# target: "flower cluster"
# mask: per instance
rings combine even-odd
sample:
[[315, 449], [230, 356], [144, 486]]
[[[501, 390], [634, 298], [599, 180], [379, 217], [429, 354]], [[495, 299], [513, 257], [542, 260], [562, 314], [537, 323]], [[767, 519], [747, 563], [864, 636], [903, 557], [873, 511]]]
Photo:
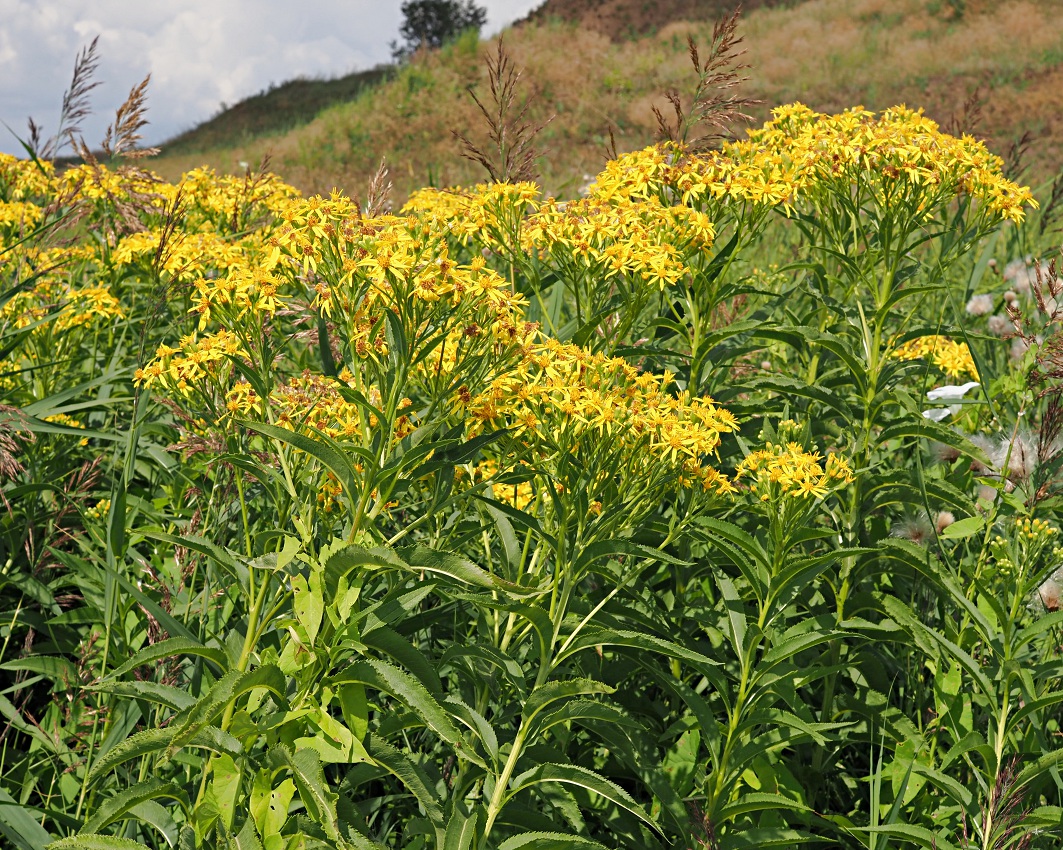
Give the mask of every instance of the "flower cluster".
[[522, 246], [527, 252], [537, 251], [550, 256], [558, 266], [574, 264], [596, 272], [599, 283], [617, 275], [633, 278], [662, 289], [676, 283], [691, 272], [684, 260], [686, 251], [699, 252], [711, 246], [715, 234], [713, 224], [705, 214], [684, 206], [667, 207], [655, 198], [640, 200], [623, 199], [613, 203], [603, 203], [595, 197], [568, 203], [547, 202], [531, 217], [524, 232]]
[[995, 566], [993, 578], [999, 581], [1008, 581], [1031, 575], [1036, 575], [1042, 565], [1042, 559], [1047, 559], [1049, 563], [1056, 563], [1063, 555], [1063, 551], [1055, 543], [1060, 531], [1043, 520], [1021, 516], [1008, 522], [1008, 532], [1006, 536], [994, 535], [989, 547]]
[[764, 448], [749, 453], [739, 464], [734, 475], [736, 482], [748, 481], [749, 490], [761, 501], [777, 501], [783, 498], [823, 498], [832, 491], [854, 480], [853, 473], [847, 461], [836, 453], [828, 453], [825, 460], [819, 452], [809, 451], [797, 442], [790, 441], [785, 443], [766, 442]]
[[606, 444], [618, 446], [632, 464], [674, 469], [682, 486], [698, 484], [717, 493], [731, 491], [729, 480], [706, 463], [716, 453], [722, 434], [737, 430], [736, 418], [708, 398], [694, 398], [686, 391], [674, 391], [672, 375], [641, 372], [621, 358], [611, 358], [550, 339], [530, 347], [522, 361], [514, 371], [495, 380], [488, 390], [463, 402], [472, 419], [498, 427], [512, 427], [524, 441], [547, 453], [583, 448], [589, 453]]
[[237, 335], [222, 329], [214, 333], [191, 334], [181, 339], [177, 348], [163, 344], [157, 349], [155, 359], [145, 367], [136, 371], [135, 378], [136, 383], [149, 388], [159, 382], [168, 389], [184, 396], [190, 395], [194, 390], [203, 388], [205, 378], [216, 377], [220, 370], [228, 370], [231, 357], [247, 357], [247, 352]]
[[1021, 221], [1026, 206], [1034, 204], [1030, 190], [1005, 179], [1002, 160], [988, 151], [984, 144], [966, 135], [959, 138], [943, 132], [920, 111], [901, 106], [883, 111], [879, 116], [859, 106], [832, 116], [820, 114], [799, 103], [774, 109], [773, 120], [751, 134], [747, 145], [774, 153], [784, 163], [796, 165], [795, 180], [800, 188], [835, 183], [864, 186], [879, 207], [911, 207], [930, 216], [933, 207], [959, 193], [966, 193], [996, 219]]
[[939, 335], [931, 335], [910, 340], [896, 348], [893, 353], [894, 357], [901, 360], [909, 360], [922, 359], [931, 362], [949, 376], [955, 378], [967, 376], [977, 379], [978, 373], [968, 345], [961, 342], [956, 342], [945, 336]]

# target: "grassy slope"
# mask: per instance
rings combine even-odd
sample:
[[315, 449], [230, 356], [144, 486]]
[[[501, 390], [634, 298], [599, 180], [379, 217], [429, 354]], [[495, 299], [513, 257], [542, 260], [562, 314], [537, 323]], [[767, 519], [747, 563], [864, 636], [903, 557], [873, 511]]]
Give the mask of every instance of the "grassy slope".
[[392, 71], [388, 65], [331, 79], [295, 79], [270, 88], [221, 111], [209, 120], [167, 141], [165, 145], [167, 154], [186, 154], [243, 143], [267, 134], [281, 134], [310, 122], [326, 108], [355, 99], [367, 89], [384, 81]]
[[[797, 6], [753, 9], [742, 23], [751, 67], [747, 91], [766, 101], [757, 118], [764, 119], [770, 105], [799, 100], [824, 111], [860, 104], [876, 110], [901, 102], [922, 106], [940, 122], [960, 113], [963, 103], [976, 88], [984, 95], [983, 117], [976, 129], [1001, 154], [1026, 130], [1039, 136], [1029, 159], [1034, 183], [1052, 175], [1063, 161], [1063, 32], [1056, 25], [1056, 0], [1005, 0], [980, 6], [971, 2], [963, 18], [951, 20], [925, 0], [810, 0]], [[255, 161], [270, 152], [274, 169], [305, 191], [360, 191], [384, 155], [399, 197], [422, 184], [445, 185], [482, 179], [480, 168], [461, 159], [451, 129], [481, 126], [466, 88], [486, 89], [482, 55], [489, 47], [466, 40], [438, 53], [421, 58], [386, 84], [365, 91], [357, 100], [327, 109], [312, 122], [287, 133], [200, 153], [163, 156], [155, 167], [168, 177], [204, 162], [223, 170], [237, 169], [239, 160]], [[543, 182], [549, 191], [571, 195], [602, 163], [607, 126], [614, 126], [621, 150], [644, 145], [654, 140], [653, 105], [664, 105], [661, 93], [671, 88], [689, 92], [694, 81], [684, 47], [687, 34], [707, 43], [711, 22], [674, 22], [644, 38], [614, 43], [601, 33], [555, 21], [520, 27], [506, 36], [513, 56], [524, 69], [523, 84], [537, 96], [530, 115], [539, 120], [555, 116], [540, 138], [549, 153], [543, 161]]]

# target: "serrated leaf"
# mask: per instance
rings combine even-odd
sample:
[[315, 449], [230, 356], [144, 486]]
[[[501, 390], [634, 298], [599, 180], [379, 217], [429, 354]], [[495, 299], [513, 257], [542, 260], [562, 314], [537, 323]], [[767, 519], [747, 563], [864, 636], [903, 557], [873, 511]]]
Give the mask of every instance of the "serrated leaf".
[[14, 659], [0, 664], [0, 670], [23, 671], [35, 673], [53, 680], [56, 686], [68, 691], [73, 689], [75, 683], [80, 682], [76, 666], [67, 659], [57, 656], [40, 655]]
[[452, 813], [447, 823], [444, 841], [442, 850], [470, 850], [476, 841], [482, 809], [477, 808], [470, 817], [456, 811]]
[[525, 702], [522, 712], [523, 724], [529, 724], [549, 705], [557, 701], [570, 699], [574, 697], [601, 694], [611, 694], [615, 692], [614, 688], [603, 683], [588, 678], [578, 678], [569, 680], [548, 682], [532, 690]]
[[163, 728], [154, 728], [144, 730], [135, 734], [111, 748], [98, 760], [94, 762], [86, 778], [86, 783], [91, 784], [103, 774], [126, 761], [155, 752], [164, 750], [172, 738], [173, 734], [172, 730]]
[[306, 749], [293, 753], [286, 745], [279, 745], [270, 751], [276, 761], [290, 770], [301, 800], [311, 818], [322, 826], [327, 836], [334, 841], [340, 839], [336, 808], [336, 794], [330, 790], [325, 780], [320, 759], [315, 751]]
[[214, 684], [209, 692], [196, 703], [173, 733], [170, 749], [175, 750], [183, 746], [224, 711], [226, 707], [244, 694], [262, 687], [272, 692], [282, 703], [286, 703], [286, 680], [277, 665], [269, 664], [246, 672], [234, 670], [226, 674]]
[[319, 431], [314, 430], [314, 438], [275, 425], [247, 420], [237, 420], [238, 424], [250, 430], [255, 431], [280, 442], [288, 444], [314, 457], [326, 466], [337, 478], [349, 499], [355, 502], [360, 489], [359, 474], [339, 443]]
[[425, 546], [416, 545], [400, 547], [396, 550], [409, 570], [418, 572], [423, 571], [445, 576], [461, 583], [488, 589], [497, 589], [502, 587], [524, 594], [526, 590], [503, 580], [487, 572], [466, 558], [453, 553], [436, 550]]
[[430, 728], [467, 758], [479, 761], [478, 757], [470, 752], [461, 734], [442, 706], [417, 679], [399, 668], [378, 659], [367, 659], [356, 662], [329, 679], [330, 683], [339, 685], [358, 682], [393, 695], [407, 708], [415, 712], [423, 721]]
[[789, 850], [803, 843], [818, 842], [819, 838], [802, 831], [784, 827], [760, 827], [729, 833], [720, 841], [721, 850], [768, 850], [768, 848], [783, 848]]
[[367, 751], [378, 764], [398, 779], [419, 802], [434, 825], [441, 828], [444, 822], [443, 809], [431, 783], [424, 771], [405, 754], [381, 738], [371, 735], [367, 744]]
[[790, 809], [800, 811], [811, 811], [808, 806], [803, 803], [775, 793], [753, 792], [746, 791], [734, 802], [724, 807], [720, 812], [720, 821], [729, 821], [741, 815], [759, 811], [785, 809]]
[[228, 665], [226, 655], [222, 649], [209, 647], [188, 638], [176, 637], [163, 640], [145, 647], [136, 653], [122, 665], [108, 674], [108, 679], [117, 678], [141, 666], [163, 659], [181, 655], [190, 655], [204, 658], [217, 666], [220, 671], [225, 671]]
[[190, 806], [187, 794], [172, 783], [156, 779], [147, 779], [121, 791], [117, 794], [106, 799], [97, 809], [91, 818], [86, 821], [80, 832], [87, 833], [97, 833], [105, 827], [124, 816], [129, 811], [144, 801], [165, 797], [171, 798], [183, 803], [187, 811]]
[[658, 549], [624, 539], [613, 539], [595, 542], [583, 548], [572, 566], [573, 571], [578, 574], [587, 569], [596, 561], [605, 558], [621, 555], [636, 558], [646, 558], [662, 563], [685, 566], [690, 565], [686, 561], [676, 558]]
[[167, 809], [153, 800], [147, 800], [131, 808], [129, 814], [131, 818], [155, 828], [163, 837], [168, 845], [172, 847], [177, 844], [179, 836], [179, 828]]
[[598, 721], [614, 725], [635, 728], [639, 728], [638, 722], [615, 707], [605, 702], [585, 699], [578, 699], [567, 703], [563, 706], [543, 716], [538, 727], [540, 735], [553, 726], [560, 723], [586, 721]]
[[560, 833], [534, 832], [527, 832], [522, 834], [510, 837], [500, 844], [498, 850], [607, 850], [604, 845], [592, 840], [576, 835], [568, 835]]
[[689, 661], [699, 664], [715, 665], [719, 663], [699, 653], [674, 642], [666, 640], [644, 632], [625, 631], [595, 627], [586, 627], [574, 641], [557, 654], [555, 666], [559, 665], [563, 660], [583, 649], [604, 646], [629, 648], [656, 653], [671, 658]]
[[953, 843], [924, 827], [917, 825], [899, 824], [887, 824], [870, 827], [865, 827], [858, 829], [861, 831], [901, 838], [916, 844], [926, 850], [960, 850]]
[[75, 836], [64, 838], [47, 845], [47, 850], [143, 850], [144, 845], [131, 840], [107, 835], [91, 834], [80, 834]]
[[195, 703], [195, 698], [187, 692], [178, 688], [149, 681], [106, 682], [102, 684], [93, 686], [87, 686], [86, 690], [92, 690], [135, 699], [141, 699], [163, 705], [176, 711], [183, 711]]
[[430, 693], [438, 699], [442, 697], [443, 690], [439, 677], [434, 668], [422, 652], [409, 641], [389, 626], [380, 626], [364, 633], [360, 639], [366, 646], [384, 653], [388, 655], [412, 673]]
[[900, 422], [883, 429], [878, 438], [880, 445], [892, 440], [901, 439], [905, 437], [915, 437], [935, 441], [949, 447], [970, 458], [988, 467], [993, 466], [984, 451], [958, 432], [948, 427], [913, 414]]
[[515, 778], [512, 783], [513, 787], [506, 796], [507, 801], [523, 790], [540, 783], [555, 783], [570, 784], [594, 793], [606, 799], [637, 817], [656, 831], [660, 831], [656, 823], [624, 789], [591, 770], [578, 766], [547, 763], [534, 768]]
[[263, 847], [255, 831], [252, 818], [247, 817], [233, 842], [234, 850], [263, 850]]
[[[166, 728], [155, 728], [141, 731], [126, 739], [110, 749], [93, 764], [85, 781], [91, 784], [102, 775], [118, 765], [135, 758], [166, 749], [173, 736], [173, 730]], [[243, 750], [239, 740], [223, 730], [211, 727], [202, 730], [183, 745], [187, 747], [207, 749], [213, 752], [226, 754], [235, 757], [241, 755]]]

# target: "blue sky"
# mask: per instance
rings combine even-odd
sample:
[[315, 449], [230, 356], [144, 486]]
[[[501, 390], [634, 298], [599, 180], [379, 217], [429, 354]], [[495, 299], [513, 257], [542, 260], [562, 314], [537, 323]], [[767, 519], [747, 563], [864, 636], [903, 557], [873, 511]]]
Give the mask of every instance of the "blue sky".
[[[0, 119], [19, 135], [24, 135], [29, 115], [42, 125], [46, 136], [55, 130], [62, 94], [68, 86], [77, 52], [99, 34], [99, 86], [92, 94], [93, 116], [82, 124], [86, 142], [96, 145], [130, 88], [151, 72], [146, 143], [158, 143], [212, 116], [223, 103], [231, 104], [270, 86], [300, 76], [334, 76], [371, 67], [390, 59], [389, 42], [397, 39], [402, 17], [398, 0], [142, 0], [0, 0]], [[489, 12], [485, 35], [493, 34], [540, 4], [543, 0], [477, 0]], [[0, 125], [0, 151], [18, 154], [22, 151], [12, 132]]]

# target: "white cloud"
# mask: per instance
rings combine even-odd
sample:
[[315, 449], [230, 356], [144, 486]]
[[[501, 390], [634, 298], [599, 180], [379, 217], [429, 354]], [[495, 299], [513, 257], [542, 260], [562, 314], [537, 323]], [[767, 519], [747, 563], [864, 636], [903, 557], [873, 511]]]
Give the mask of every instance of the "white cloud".
[[[99, 68], [95, 78], [104, 82], [92, 93], [94, 115], [83, 123], [84, 136], [92, 144], [98, 143], [114, 111], [132, 87], [150, 72], [147, 142], [158, 142], [211, 117], [224, 102], [230, 104], [270, 86], [300, 76], [334, 76], [373, 66], [390, 59], [389, 42], [397, 37], [401, 17], [400, 0], [318, 0], [296, 3], [273, 0], [79, 0], [0, 0], [0, 80], [0, 118], [22, 136], [28, 115], [43, 124], [46, 135], [55, 131], [61, 97], [68, 84], [78, 50], [99, 34]], [[488, 11], [487, 33], [494, 33], [540, 4], [543, 0], [479, 0]], [[0, 130], [0, 150], [19, 154], [19, 144], [7, 130]]]

